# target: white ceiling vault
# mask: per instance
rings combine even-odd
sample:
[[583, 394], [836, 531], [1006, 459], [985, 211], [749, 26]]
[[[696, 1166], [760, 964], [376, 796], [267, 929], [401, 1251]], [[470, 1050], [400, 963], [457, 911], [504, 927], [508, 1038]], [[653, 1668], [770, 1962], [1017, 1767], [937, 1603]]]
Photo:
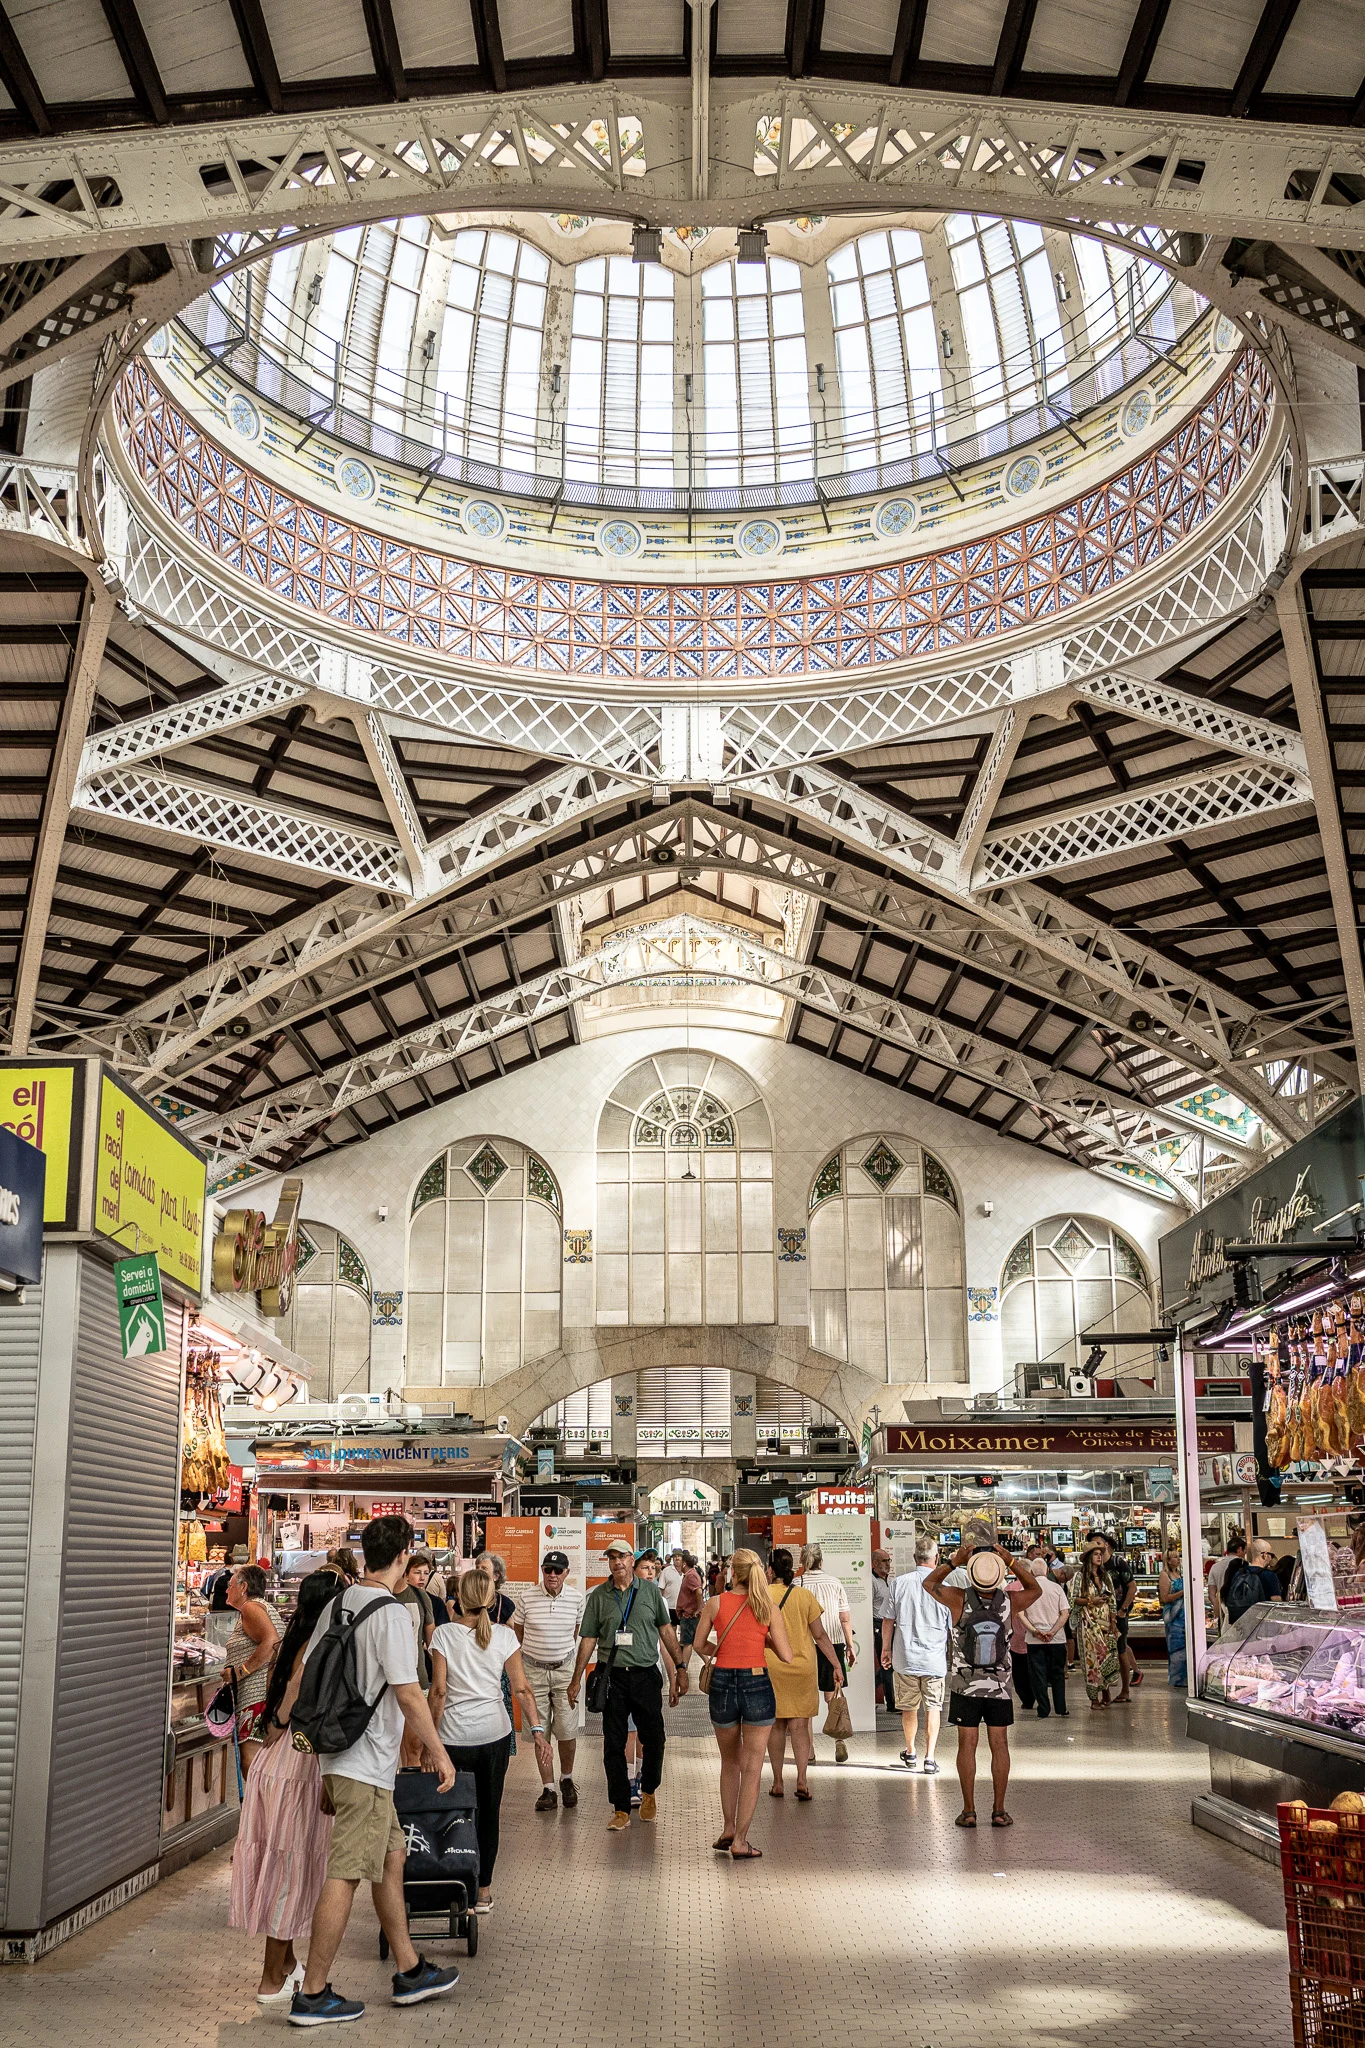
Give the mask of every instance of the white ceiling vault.
[[[692, 9], [675, 1], [341, 0], [341, 5], [39, 0], [0, 27], [0, 1041], [19, 1053], [96, 1048], [183, 1117], [225, 1180], [307, 1161], [575, 1043], [607, 991], [725, 987], [770, 1001], [788, 1039], [979, 1124], [1193, 1206], [1357, 1088], [1365, 1015], [1359, 935], [1365, 874], [1365, 571], [1360, 414], [1339, 401], [1365, 366], [1365, 2], [1140, 0], [1100, 9], [1070, 0], [808, 0]], [[44, 378], [105, 397], [120, 356], [201, 292], [232, 250], [402, 213], [498, 206], [678, 225], [945, 207], [1178, 235], [1169, 264], [1269, 355], [1288, 424], [1286, 468], [1140, 601], [1155, 620], [1194, 590], [1189, 629], [1149, 632], [1061, 687], [1019, 686], [996, 708], [862, 714], [812, 692], [795, 741], [776, 708], [696, 702], [687, 759], [662, 753], [662, 708], [498, 686], [368, 699], [314, 621], [308, 660], [283, 652], [285, 626], [224, 593], [141, 509], [140, 551], [114, 548], [93, 439], [45, 431]]]

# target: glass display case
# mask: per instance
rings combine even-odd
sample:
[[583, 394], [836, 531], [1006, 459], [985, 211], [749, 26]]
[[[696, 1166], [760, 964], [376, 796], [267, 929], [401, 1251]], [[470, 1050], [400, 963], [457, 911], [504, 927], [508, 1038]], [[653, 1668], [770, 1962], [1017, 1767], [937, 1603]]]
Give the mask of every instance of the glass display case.
[[1203, 1700], [1258, 1711], [1336, 1736], [1365, 1743], [1365, 1613], [1324, 1611], [1303, 1604], [1271, 1603], [1254, 1606], [1211, 1645], [1199, 1692]]

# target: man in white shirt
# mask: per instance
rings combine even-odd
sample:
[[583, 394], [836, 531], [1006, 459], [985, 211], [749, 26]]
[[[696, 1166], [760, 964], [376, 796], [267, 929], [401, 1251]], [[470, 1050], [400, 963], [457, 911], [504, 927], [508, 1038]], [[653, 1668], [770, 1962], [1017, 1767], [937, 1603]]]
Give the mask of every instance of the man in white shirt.
[[1070, 1614], [1069, 1601], [1063, 1586], [1049, 1575], [1047, 1560], [1040, 1546], [1033, 1545], [1025, 1558], [1038, 1580], [1038, 1598], [1021, 1614], [1031, 1687], [1039, 1719], [1047, 1718], [1054, 1709], [1059, 1716], [1066, 1716], [1065, 1681], [1067, 1654], [1066, 1629]]
[[1206, 1583], [1210, 1593], [1213, 1619], [1215, 1629], [1222, 1629], [1223, 1613], [1221, 1596], [1224, 1583], [1231, 1569], [1246, 1560], [1246, 1537], [1235, 1531], [1228, 1539], [1224, 1554], [1216, 1559], [1208, 1571]]
[[[838, 1578], [823, 1571], [823, 1552], [818, 1544], [802, 1545], [800, 1554], [801, 1580], [802, 1586], [821, 1602], [823, 1625], [840, 1658], [841, 1671], [837, 1672], [817, 1647], [817, 1668], [818, 1684], [828, 1706], [835, 1687], [842, 1684], [857, 1657], [852, 1618], [845, 1588]], [[839, 1763], [847, 1761], [848, 1752], [845, 1740], [836, 1739], [835, 1759]]]
[[[573, 1675], [579, 1630], [584, 1608], [584, 1594], [568, 1584], [569, 1560], [563, 1551], [550, 1551], [543, 1558], [541, 1581], [524, 1589], [513, 1610], [512, 1625], [522, 1646], [523, 1662], [535, 1701], [537, 1719], [558, 1741], [561, 1776], [560, 1790], [566, 1810], [576, 1807], [579, 1799], [572, 1775], [576, 1752], [577, 1710], [566, 1697]], [[540, 1763], [542, 1790], [534, 1808], [538, 1812], [555, 1811], [558, 1801], [553, 1782], [553, 1759], [550, 1752]]]
[[873, 1631], [875, 1689], [885, 1710], [892, 1711], [894, 1692], [894, 1673], [881, 1661], [882, 1622], [892, 1615], [891, 1580], [892, 1557], [890, 1551], [880, 1548], [871, 1553], [872, 1580], [871, 1584]]
[[676, 1629], [678, 1619], [677, 1608], [678, 1596], [682, 1588], [684, 1553], [681, 1548], [675, 1548], [668, 1562], [663, 1565], [657, 1583]]
[[[405, 1579], [415, 1532], [405, 1516], [383, 1516], [367, 1523], [361, 1540], [366, 1569], [362, 1582], [342, 1594], [343, 1611], [364, 1616], [355, 1626], [356, 1678], [366, 1702], [377, 1702], [362, 1735], [348, 1749], [322, 1757], [324, 1794], [335, 1816], [325, 1879], [313, 1917], [307, 1971], [290, 2007], [289, 2023], [306, 2027], [361, 2018], [364, 2003], [343, 1998], [330, 1984], [330, 1970], [346, 1930], [359, 1881], [370, 1881], [375, 1907], [397, 1969], [393, 1977], [393, 2004], [416, 2004], [450, 1991], [458, 1981], [458, 1970], [438, 1967], [418, 1954], [409, 1938], [403, 1892], [405, 1840], [394, 1809], [393, 1792], [405, 1724], [420, 1747], [424, 1769], [436, 1773], [441, 1792], [451, 1788], [456, 1775], [432, 1719], [418, 1680], [414, 1634], [407, 1609], [394, 1597]], [[326, 1607], [285, 1693], [277, 1718], [283, 1723], [293, 1709], [308, 1660], [332, 1625], [334, 1602]]]
[[881, 1664], [893, 1673], [895, 1702], [901, 1714], [905, 1745], [900, 1758], [909, 1770], [917, 1766], [916, 1736], [919, 1713], [923, 1710], [925, 1721], [924, 1774], [939, 1774], [936, 1752], [948, 1670], [949, 1622], [943, 1606], [923, 1589], [938, 1559], [938, 1547], [934, 1537], [921, 1533], [914, 1544], [915, 1569], [896, 1578], [890, 1584], [890, 1610], [881, 1623]]

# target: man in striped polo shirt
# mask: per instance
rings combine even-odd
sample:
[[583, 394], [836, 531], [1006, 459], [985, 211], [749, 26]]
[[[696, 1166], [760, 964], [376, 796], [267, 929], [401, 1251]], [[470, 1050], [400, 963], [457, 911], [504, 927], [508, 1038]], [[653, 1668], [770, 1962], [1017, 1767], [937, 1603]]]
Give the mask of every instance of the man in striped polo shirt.
[[[584, 1595], [568, 1584], [569, 1559], [563, 1551], [551, 1551], [544, 1556], [540, 1583], [525, 1588], [516, 1605], [511, 1623], [522, 1645], [523, 1661], [535, 1700], [539, 1722], [558, 1740], [563, 1803], [566, 1809], [576, 1807], [579, 1799], [572, 1775], [576, 1751], [577, 1709], [567, 1699], [567, 1689], [573, 1677], [579, 1628], [584, 1609]], [[535, 1807], [536, 1812], [554, 1811], [559, 1801], [553, 1784], [553, 1763], [541, 1762], [542, 1790]]]

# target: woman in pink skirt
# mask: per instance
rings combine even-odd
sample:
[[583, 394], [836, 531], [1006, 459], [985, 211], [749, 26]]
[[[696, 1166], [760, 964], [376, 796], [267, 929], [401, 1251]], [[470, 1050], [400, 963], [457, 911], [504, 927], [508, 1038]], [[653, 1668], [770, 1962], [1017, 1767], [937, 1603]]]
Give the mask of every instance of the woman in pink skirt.
[[300, 1585], [295, 1609], [274, 1659], [260, 1725], [265, 1744], [246, 1780], [231, 1875], [229, 1925], [266, 1936], [264, 1963], [256, 2002], [269, 2007], [287, 2006], [303, 1977], [303, 1963], [296, 1959], [292, 1942], [308, 1932], [324, 1877], [333, 1821], [321, 1811], [321, 1776], [317, 1756], [296, 1751], [274, 1718], [296, 1664], [311, 1638], [322, 1611], [347, 1584], [333, 1569], [310, 1574]]

